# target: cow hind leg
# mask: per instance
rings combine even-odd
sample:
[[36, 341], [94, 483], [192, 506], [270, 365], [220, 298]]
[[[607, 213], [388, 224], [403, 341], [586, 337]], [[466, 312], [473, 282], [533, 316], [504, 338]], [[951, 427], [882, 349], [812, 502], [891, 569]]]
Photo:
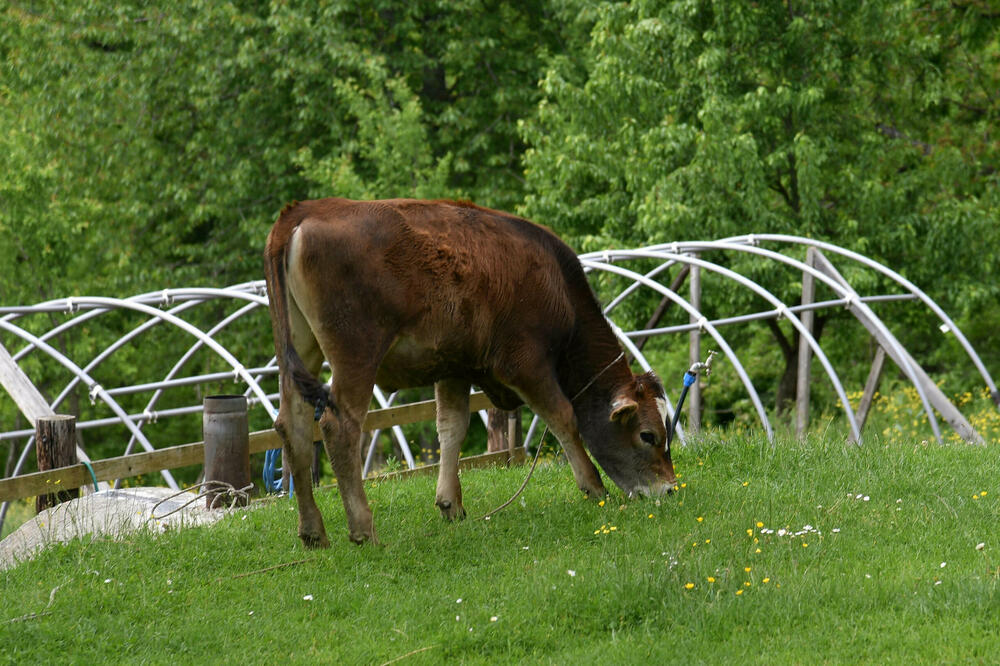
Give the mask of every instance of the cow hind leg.
[[435, 503], [446, 520], [465, 519], [466, 513], [462, 501], [461, 485], [458, 475], [458, 462], [462, 444], [468, 429], [470, 417], [469, 410], [469, 394], [470, 384], [461, 380], [441, 380], [435, 384], [435, 394], [437, 405], [436, 423], [441, 452]]
[[313, 418], [314, 408], [304, 401], [292, 383], [291, 379], [282, 378], [280, 411], [274, 425], [284, 444], [285, 460], [291, 471], [299, 513], [298, 535], [306, 548], [324, 548], [329, 546], [322, 516], [317, 506], [313, 495], [311, 469], [313, 460]]
[[377, 543], [372, 514], [363, 486], [361, 455], [361, 426], [368, 409], [374, 385], [373, 372], [371, 378], [359, 378], [356, 373], [337, 373], [335, 368], [332, 391], [337, 412], [327, 408], [320, 420], [320, 428], [323, 435], [324, 443], [334, 471], [347, 518], [350, 540], [359, 545], [368, 542]]

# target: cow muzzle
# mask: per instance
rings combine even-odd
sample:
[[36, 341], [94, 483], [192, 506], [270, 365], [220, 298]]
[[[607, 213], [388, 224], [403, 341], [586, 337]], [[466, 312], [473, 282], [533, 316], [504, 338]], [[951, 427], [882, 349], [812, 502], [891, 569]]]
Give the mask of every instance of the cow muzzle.
[[677, 487], [676, 481], [659, 480], [648, 485], [639, 486], [629, 493], [630, 496], [656, 498], [671, 494]]

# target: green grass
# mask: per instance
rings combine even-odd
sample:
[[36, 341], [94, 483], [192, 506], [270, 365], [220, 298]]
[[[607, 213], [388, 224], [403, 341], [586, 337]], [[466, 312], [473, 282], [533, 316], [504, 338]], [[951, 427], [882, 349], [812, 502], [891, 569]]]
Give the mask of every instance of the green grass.
[[[336, 491], [319, 493], [333, 548], [308, 553], [296, 542], [294, 507], [287, 499], [212, 526], [159, 536], [137, 535], [120, 542], [71, 542], [0, 575], [0, 660], [17, 664], [58, 662], [199, 663], [224, 657], [227, 662], [383, 663], [405, 655], [401, 663], [663, 663], [667, 662], [880, 663], [994, 662], [1000, 651], [1000, 448], [886, 443], [871, 439], [859, 450], [829, 438], [770, 446], [756, 435], [712, 434], [675, 454], [683, 490], [663, 500], [627, 500], [615, 490], [603, 505], [580, 498], [566, 465], [541, 466], [520, 500], [490, 520], [446, 524], [433, 506], [433, 478], [374, 482], [369, 489], [382, 547], [349, 545]], [[514, 493], [527, 468], [470, 471], [462, 476], [469, 515], [480, 516]], [[267, 566], [308, 561], [263, 572]], [[808, 523], [814, 530], [794, 537]], [[9, 620], [45, 611], [33, 619]]]

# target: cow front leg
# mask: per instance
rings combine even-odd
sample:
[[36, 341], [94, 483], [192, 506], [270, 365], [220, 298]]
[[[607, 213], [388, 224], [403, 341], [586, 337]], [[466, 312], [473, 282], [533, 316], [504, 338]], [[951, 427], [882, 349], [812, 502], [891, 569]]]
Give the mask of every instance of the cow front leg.
[[607, 492], [599, 473], [583, 446], [582, 439], [575, 425], [575, 417], [570, 406], [570, 415], [572, 419], [569, 426], [557, 416], [546, 417], [540, 414], [561, 445], [571, 466], [576, 484], [588, 497], [598, 499], [606, 496]]
[[461, 485], [458, 475], [458, 463], [462, 444], [468, 429], [470, 417], [469, 410], [469, 394], [470, 384], [459, 380], [443, 380], [435, 383], [435, 393], [437, 408], [436, 422], [440, 449], [440, 460], [435, 503], [446, 520], [465, 519], [466, 513], [462, 501]]
[[552, 433], [559, 441], [571, 466], [576, 484], [589, 498], [603, 498], [607, 493], [598, 471], [584, 448], [582, 438], [578, 430], [576, 418], [572, 405], [562, 392], [554, 378], [544, 381], [526, 382], [522, 385], [526, 388], [517, 389], [529, 407], [543, 419]]

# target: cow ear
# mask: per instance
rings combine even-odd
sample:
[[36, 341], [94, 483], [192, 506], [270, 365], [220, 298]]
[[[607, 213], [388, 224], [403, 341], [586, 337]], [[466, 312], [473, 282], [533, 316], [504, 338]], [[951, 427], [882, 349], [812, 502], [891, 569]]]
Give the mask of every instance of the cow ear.
[[638, 404], [633, 400], [627, 396], [619, 395], [611, 403], [610, 421], [618, 421], [622, 423], [628, 420], [631, 416], [637, 412]]

